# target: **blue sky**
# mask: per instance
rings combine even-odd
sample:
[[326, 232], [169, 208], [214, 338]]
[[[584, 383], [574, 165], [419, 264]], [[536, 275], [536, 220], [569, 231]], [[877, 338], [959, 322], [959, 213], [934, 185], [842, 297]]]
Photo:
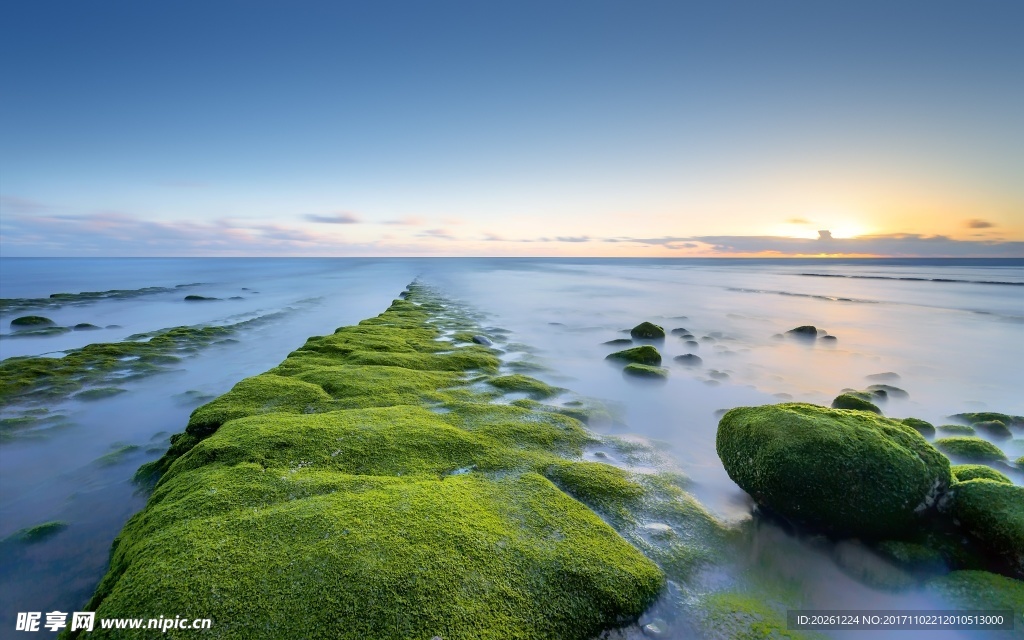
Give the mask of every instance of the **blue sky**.
[[0, 247], [5, 255], [721, 255], [757, 254], [1024, 255], [1024, 38], [1024, 4], [1017, 2], [363, 2], [26, 2], [0, 2]]

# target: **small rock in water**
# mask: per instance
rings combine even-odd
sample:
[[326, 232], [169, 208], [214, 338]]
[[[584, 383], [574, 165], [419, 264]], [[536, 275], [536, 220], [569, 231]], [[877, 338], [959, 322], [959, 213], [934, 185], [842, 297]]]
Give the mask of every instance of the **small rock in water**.
[[884, 392], [888, 396], [899, 398], [909, 398], [908, 392], [898, 387], [885, 384], [872, 384], [867, 387], [867, 390], [873, 392]]
[[482, 335], [474, 335], [472, 338], [472, 342], [486, 346], [490, 346], [494, 343], [487, 337]]
[[607, 341], [602, 343], [603, 345], [614, 346], [622, 346], [634, 344], [633, 343], [632, 339], [622, 338]]
[[124, 328], [120, 325], [112, 324], [105, 327], [107, 329], [119, 329]]
[[830, 341], [830, 342], [834, 341], [838, 341], [836, 337], [832, 335], [824, 335], [826, 336], [822, 336], [821, 340]]
[[803, 325], [787, 331], [786, 334], [793, 337], [809, 339], [812, 338], [816, 338], [818, 334], [818, 329], [812, 325]]
[[694, 354], [685, 354], [683, 355], [675, 356], [673, 360], [682, 364], [686, 366], [701, 366], [702, 362], [702, 358]]
[[679, 327], [681, 328], [673, 328], [670, 332], [671, 335], [683, 335], [691, 333], [686, 329], [684, 328]]
[[655, 340], [660, 339], [664, 339], [666, 334], [662, 327], [649, 322], [643, 322], [633, 328], [630, 332], [631, 337], [641, 339], [651, 339]]
[[604, 459], [608, 459], [609, 457], [607, 453], [603, 451], [597, 451], [593, 454], [595, 458]]
[[101, 328], [95, 325], [87, 323], [81, 323], [74, 325], [73, 330], [78, 331], [99, 330]]
[[684, 344], [689, 347], [694, 348], [695, 348], [699, 347], [699, 343], [695, 341], [691, 340], [687, 340]]

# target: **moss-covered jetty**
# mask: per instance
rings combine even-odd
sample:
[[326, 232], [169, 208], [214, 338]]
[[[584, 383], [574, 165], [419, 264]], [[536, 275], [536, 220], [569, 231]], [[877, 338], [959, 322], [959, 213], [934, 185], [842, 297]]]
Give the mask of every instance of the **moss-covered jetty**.
[[[102, 617], [176, 615], [214, 619], [204, 638], [423, 638], [466, 639], [586, 638], [637, 619], [666, 583], [664, 572], [589, 507], [613, 520], [649, 490], [618, 467], [579, 460], [585, 445], [595, 441], [578, 420], [555, 411], [494, 402], [512, 390], [546, 396], [552, 388], [520, 376], [498, 377], [500, 363], [495, 348], [445, 338], [458, 327], [457, 311], [415, 283], [381, 315], [323, 337], [314, 337], [273, 370], [239, 382], [229, 393], [197, 409], [164, 458], [141, 469], [141, 476], [159, 477], [146, 508], [129, 521], [113, 545], [110, 569], [88, 606]], [[671, 515], [702, 518], [691, 503], [677, 501]]]

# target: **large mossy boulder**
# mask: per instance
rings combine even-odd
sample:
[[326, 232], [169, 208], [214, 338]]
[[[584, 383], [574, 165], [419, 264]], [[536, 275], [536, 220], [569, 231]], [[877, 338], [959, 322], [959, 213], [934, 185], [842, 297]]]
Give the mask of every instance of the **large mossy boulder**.
[[649, 322], [643, 322], [631, 329], [630, 334], [633, 339], [642, 339], [655, 340], [664, 339], [666, 335], [664, 328]]
[[862, 411], [837, 410], [801, 403], [734, 408], [721, 417], [717, 434], [716, 449], [730, 477], [762, 506], [791, 519], [837, 535], [900, 539], [912, 533], [922, 514], [930, 509], [952, 481], [949, 461], [914, 430], [901, 423]]
[[644, 345], [608, 354], [607, 359], [656, 366], [661, 364], [662, 360], [661, 355], [656, 348], [650, 345]]
[[968, 437], [956, 437], [940, 438], [934, 442], [935, 447], [952, 458], [972, 462], [993, 462], [1006, 460], [1005, 454], [995, 445], [980, 438], [966, 436]]
[[1024, 487], [986, 479], [977, 479], [955, 484], [950, 491], [948, 512], [961, 528], [979, 541], [992, 553], [1006, 560], [1012, 572], [1018, 577], [1024, 576]]
[[834, 399], [831, 404], [831, 408], [867, 411], [878, 414], [882, 413], [879, 407], [871, 402], [850, 394], [841, 394]]

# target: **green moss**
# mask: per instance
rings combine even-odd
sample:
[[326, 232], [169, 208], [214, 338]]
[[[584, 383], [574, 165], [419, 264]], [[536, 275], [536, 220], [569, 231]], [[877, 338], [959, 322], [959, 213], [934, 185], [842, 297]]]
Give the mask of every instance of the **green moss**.
[[915, 431], [901, 423], [862, 411], [834, 410], [806, 404], [794, 403], [731, 409], [719, 422], [716, 448], [729, 476], [760, 504], [787, 517], [841, 535], [899, 539], [907, 536], [952, 481], [948, 461]]
[[895, 562], [900, 566], [917, 574], [936, 574], [945, 572], [946, 564], [943, 554], [938, 550], [924, 544], [910, 542], [889, 540], [881, 542], [875, 547], [881, 554]]
[[850, 394], [841, 394], [834, 399], [831, 404], [831, 408], [865, 411], [869, 411], [878, 414], [882, 413], [880, 409], [876, 405], [869, 401]]
[[973, 427], [965, 425], [948, 424], [936, 427], [936, 434], [942, 437], [965, 436], [973, 436], [977, 434]]
[[994, 444], [976, 437], [952, 437], [939, 439], [934, 442], [935, 447], [953, 459], [976, 462], [992, 462], [1006, 460], [1005, 454]]
[[27, 327], [37, 327], [50, 326], [56, 324], [51, 319], [40, 316], [22, 316], [11, 321], [10, 325], [12, 328]]
[[[230, 392], [193, 412], [186, 433], [173, 436], [167, 455], [138, 471], [139, 482], [157, 481], [147, 506], [128, 523], [115, 544], [110, 569], [89, 605], [101, 616], [144, 616], [171, 609], [226, 621], [214, 629], [214, 637], [401, 638], [421, 636], [492, 638], [587, 638], [636, 617], [655, 599], [664, 581], [663, 573], [585, 505], [629, 522], [643, 490], [623, 472], [604, 464], [566, 461], [594, 441], [578, 421], [553, 409], [496, 404], [473, 386], [498, 368], [494, 353], [480, 345], [457, 346], [436, 339], [456, 312], [413, 284], [407, 296], [379, 316], [308, 342], [273, 370], [239, 383]], [[445, 309], [444, 323], [433, 322], [437, 308]]]
[[787, 629], [787, 622], [784, 614], [769, 607], [759, 595], [727, 592], [710, 595], [702, 601], [706, 611], [702, 617], [702, 625], [706, 631], [705, 637], [741, 640], [756, 640], [789, 638], [794, 640], [811, 637], [801, 632]]
[[94, 461], [101, 466], [111, 466], [122, 462], [128, 455], [137, 451], [141, 448], [137, 445], [124, 445], [102, 456]]
[[562, 393], [564, 389], [552, 386], [530, 377], [518, 374], [503, 376], [493, 378], [488, 381], [491, 385], [505, 392], [521, 392], [526, 393], [535, 398], [548, 398]]
[[902, 423], [912, 428], [926, 438], [931, 438], [935, 436], [936, 431], [934, 426], [927, 421], [912, 417], [908, 417], [901, 420]]
[[1005, 559], [1008, 563], [1011, 571], [1018, 577], [1024, 576], [1024, 487], [987, 479], [976, 479], [956, 484], [951, 490], [951, 501], [948, 511], [963, 530], [969, 533], [994, 554]]
[[655, 366], [660, 365], [662, 360], [661, 355], [656, 348], [650, 345], [644, 345], [608, 354], [605, 359], [617, 360], [635, 363]]
[[952, 465], [951, 470], [955, 479], [961, 482], [977, 479], [986, 479], [1009, 484], [1013, 484], [1011, 480], [1006, 476], [998, 471], [987, 466], [976, 464]]
[[67, 350], [61, 358], [37, 357], [11, 357], [0, 362], [0, 406], [18, 403], [59, 400], [90, 386], [107, 386], [122, 381], [140, 378], [169, 370], [180, 361], [180, 356], [194, 353], [239, 331], [277, 320], [288, 312], [277, 312], [227, 326], [204, 326], [178, 327], [130, 336], [127, 340], [116, 343], [94, 343], [78, 349]]
[[971, 425], [973, 429], [992, 438], [999, 440], [1008, 440], [1012, 438], [1012, 434], [1004, 422], [997, 420], [984, 421], [978, 422]]
[[630, 330], [631, 337], [635, 339], [664, 339], [666, 336], [665, 330], [661, 326], [648, 322], [643, 322]]
[[68, 523], [61, 521], [52, 521], [20, 530], [9, 536], [6, 541], [29, 544], [41, 542], [54, 536], [68, 527]]
[[100, 387], [85, 390], [75, 394], [73, 398], [78, 400], [89, 401], [93, 401], [112, 397], [127, 391], [125, 389], [114, 387]]
[[1024, 629], [1024, 582], [985, 571], [967, 570], [969, 571], [955, 571], [930, 581], [927, 586], [929, 591], [944, 598], [958, 608], [980, 610], [1003, 610], [1010, 609], [1014, 611], [1014, 629]]
[[0, 311], [11, 313], [27, 309], [58, 308], [70, 305], [84, 305], [107, 299], [129, 299], [143, 296], [177, 292], [189, 287], [199, 286], [198, 283], [178, 285], [174, 287], [150, 287], [128, 290], [110, 290], [97, 292], [63, 293], [55, 293], [46, 298], [30, 298], [0, 299]]

